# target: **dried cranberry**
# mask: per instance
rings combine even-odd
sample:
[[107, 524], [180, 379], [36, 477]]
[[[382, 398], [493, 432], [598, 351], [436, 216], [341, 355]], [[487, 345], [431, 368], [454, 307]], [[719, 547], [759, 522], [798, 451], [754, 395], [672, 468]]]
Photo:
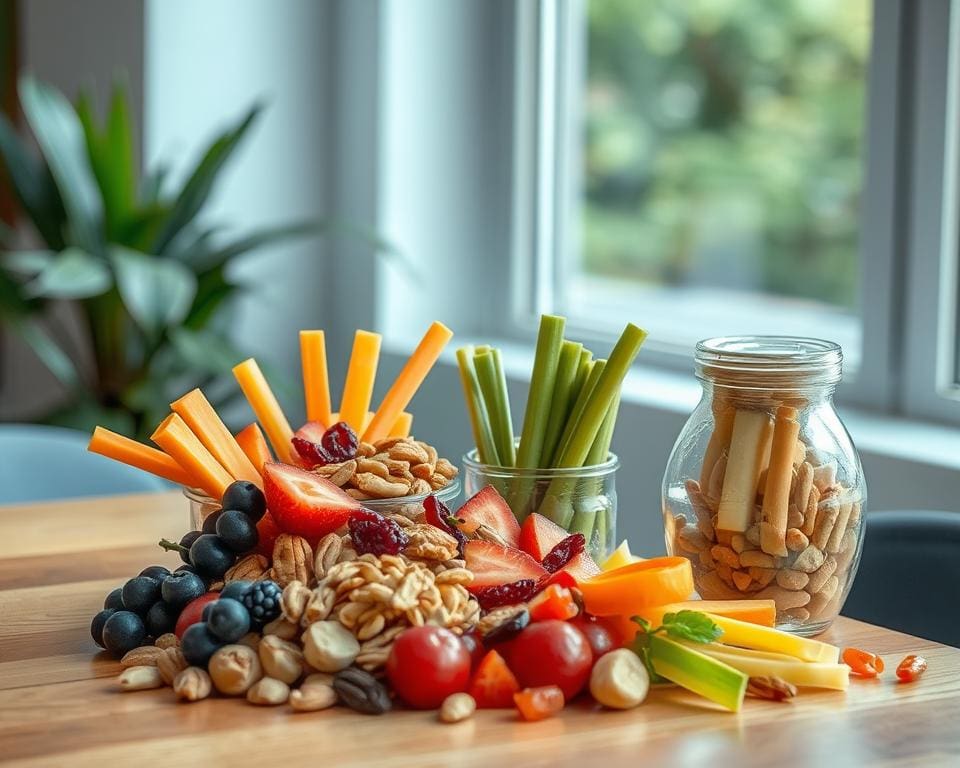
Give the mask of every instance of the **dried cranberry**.
[[321, 439], [321, 447], [324, 453], [328, 458], [327, 463], [337, 463], [350, 460], [356, 457], [359, 444], [357, 435], [351, 427], [345, 422], [341, 421], [328, 428]]
[[581, 533], [575, 533], [562, 540], [551, 549], [544, 558], [541, 565], [550, 573], [556, 572], [562, 568], [574, 557], [582, 552], [585, 548], [585, 536]]
[[491, 648], [497, 644], [505, 642], [514, 638], [528, 626], [530, 622], [529, 610], [524, 606], [495, 627], [486, 632], [482, 637], [482, 643], [485, 648]]
[[294, 436], [291, 441], [294, 448], [303, 461], [304, 465], [309, 468], [330, 463], [329, 459], [320, 445], [300, 437]]
[[397, 555], [409, 544], [409, 539], [397, 523], [375, 512], [366, 509], [356, 512], [349, 521], [348, 525], [354, 549], [360, 554], [370, 553], [379, 556], [385, 554]]
[[459, 555], [463, 557], [463, 549], [467, 539], [465, 534], [449, 522], [452, 514], [447, 506], [435, 495], [431, 494], [425, 498], [423, 504], [426, 522], [454, 537], [457, 541]]
[[512, 583], [480, 588], [475, 592], [475, 596], [483, 609], [488, 611], [500, 606], [526, 602], [536, 593], [537, 581], [533, 579], [523, 579]]

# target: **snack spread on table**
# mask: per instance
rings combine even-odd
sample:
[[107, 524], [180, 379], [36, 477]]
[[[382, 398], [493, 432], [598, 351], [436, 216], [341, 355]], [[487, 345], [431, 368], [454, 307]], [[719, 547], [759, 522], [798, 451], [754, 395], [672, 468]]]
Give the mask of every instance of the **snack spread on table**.
[[[685, 557], [638, 558], [625, 541], [598, 564], [587, 548], [588, 531], [570, 531], [562, 486], [553, 502], [530, 499], [530, 489], [510, 488], [526, 498], [514, 506], [489, 484], [452, 511], [437, 494], [457, 476], [457, 468], [427, 443], [410, 437], [412, 418], [405, 410], [452, 334], [436, 322], [421, 342], [375, 412], [369, 412], [380, 341], [377, 335], [358, 331], [339, 413], [331, 410], [323, 335], [317, 330], [300, 334], [308, 424], [294, 432], [253, 359], [238, 365], [234, 372], [258, 420], [233, 436], [198, 389], [175, 401], [147, 447], [98, 427], [89, 448], [209, 495], [210, 511], [198, 529], [160, 541], [161, 548], [178, 552], [184, 563], [175, 569], [151, 565], [109, 594], [90, 625], [93, 640], [120, 660], [119, 688], [126, 692], [170, 686], [176, 699], [191, 703], [214, 695], [244, 697], [252, 704], [309, 712], [341, 705], [362, 713], [382, 714], [397, 706], [436, 710], [441, 722], [458, 723], [481, 709], [511, 708], [526, 722], [551, 717], [577, 697], [590, 697], [607, 709], [629, 709], [643, 704], [652, 688], [680, 687], [730, 711], [740, 711], [746, 697], [788, 702], [804, 687], [845, 690], [852, 674], [871, 678], [883, 673], [883, 658], [858, 649], [846, 649], [774, 629], [779, 602], [755, 593], [738, 599], [695, 599], [692, 561]], [[494, 349], [460, 350], [458, 358], [482, 461], [572, 468], [606, 458], [622, 379], [645, 334], [630, 325], [605, 364], [562, 339], [563, 320], [544, 317], [531, 390], [532, 399], [515, 454], [500, 358]], [[900, 682], [916, 681], [927, 667], [923, 657], [909, 656], [895, 670]], [[418, 501], [380, 511], [363, 506], [375, 499], [421, 497]], [[835, 526], [820, 538], [828, 554]]]

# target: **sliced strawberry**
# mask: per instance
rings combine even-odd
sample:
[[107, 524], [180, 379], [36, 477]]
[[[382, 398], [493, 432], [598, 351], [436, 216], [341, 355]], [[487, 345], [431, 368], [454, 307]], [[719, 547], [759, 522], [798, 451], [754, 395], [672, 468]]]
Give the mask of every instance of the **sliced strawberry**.
[[530, 613], [531, 621], [540, 621], [554, 619], [564, 621], [578, 616], [579, 610], [569, 589], [553, 583], [529, 601], [527, 606]]
[[537, 586], [538, 591], [542, 591], [552, 585], [557, 585], [569, 589], [577, 586], [577, 582], [573, 575], [562, 569], [554, 573], [543, 576]]
[[554, 546], [567, 537], [569, 533], [561, 527], [547, 518], [537, 513], [532, 513], [525, 520], [520, 532], [519, 543], [520, 548], [541, 562]]
[[257, 524], [258, 538], [257, 552], [270, 559], [272, 555], [275, 541], [282, 532], [271, 513], [267, 511]]
[[511, 708], [514, 704], [513, 695], [520, 691], [520, 686], [515, 676], [497, 651], [491, 650], [484, 657], [480, 663], [469, 686], [468, 691], [475, 701], [478, 708]]
[[520, 531], [520, 526], [508, 504], [493, 486], [487, 486], [464, 503], [457, 512], [457, 517], [465, 521], [475, 528], [476, 524], [482, 524], [490, 528], [504, 539], [506, 543], [513, 547], [517, 547], [519, 543]]
[[320, 421], [311, 421], [303, 425], [295, 434], [291, 441], [294, 448], [307, 467], [311, 467], [321, 464], [327, 464], [328, 460], [322, 447], [322, 439], [326, 429]]
[[486, 587], [512, 583], [526, 579], [538, 580], [546, 574], [545, 569], [531, 557], [520, 550], [490, 542], [478, 540], [469, 540], [464, 546], [464, 556], [467, 568], [474, 573], [474, 579], [467, 589], [476, 590]]
[[338, 529], [348, 521], [352, 514], [361, 509], [360, 503], [330, 482], [308, 471], [285, 464], [271, 462], [263, 465], [264, 489], [268, 508], [282, 532], [295, 534], [314, 540]]
[[583, 551], [573, 557], [558, 573], [566, 572], [578, 581], [584, 581], [600, 573], [601, 569], [587, 552]]

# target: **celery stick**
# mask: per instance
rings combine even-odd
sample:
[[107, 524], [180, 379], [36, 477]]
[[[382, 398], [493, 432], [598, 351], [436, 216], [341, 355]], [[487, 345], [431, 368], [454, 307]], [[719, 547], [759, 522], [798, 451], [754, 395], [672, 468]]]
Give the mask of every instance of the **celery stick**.
[[513, 466], [514, 461], [513, 431], [505, 380], [498, 380], [496, 360], [497, 349], [474, 354], [474, 361], [481, 392], [487, 408], [494, 442], [501, 466]]
[[580, 389], [577, 399], [574, 403], [568, 418], [562, 435], [552, 458], [551, 466], [557, 466], [561, 456], [573, 435], [580, 418], [588, 403], [592, 392], [604, 369], [607, 361], [602, 358], [588, 363], [588, 373], [585, 381]]
[[474, 351], [471, 345], [463, 348], [458, 349], [456, 353], [462, 386], [473, 433], [480, 461], [486, 464], [499, 465], [500, 461], [494, 443], [486, 409], [484, 404], [472, 358]]
[[539, 466], [555, 382], [558, 363], [562, 344], [565, 321], [561, 316], [542, 315], [539, 330], [534, 363], [519, 446], [517, 453], [516, 466], [524, 468], [534, 468]]
[[564, 340], [561, 349], [545, 435], [539, 465], [548, 468], [558, 444], [572, 404], [570, 394], [578, 372], [582, 349], [582, 344]]
[[498, 447], [498, 453], [502, 458], [505, 454], [508, 462], [507, 466], [512, 466], [515, 461], [515, 440], [507, 382], [502, 363], [501, 353], [499, 349], [493, 347], [492, 352], [494, 361], [498, 398], [508, 421], [507, 428], [508, 439], [507, 444], [502, 450]]
[[618, 414], [620, 402], [620, 391], [616, 395], [610, 406], [595, 440], [586, 459], [585, 465], [589, 466], [605, 462], [608, 457]]
[[678, 641], [687, 647], [695, 647], [701, 652], [738, 670], [751, 677], [768, 676], [778, 677], [794, 685], [839, 690], [846, 690], [849, 684], [849, 667], [843, 664], [812, 662], [804, 662], [794, 658], [779, 659], [768, 657], [781, 655], [733, 648], [714, 643], [704, 644], [695, 644]]
[[650, 639], [650, 659], [657, 674], [736, 713], [741, 709], [749, 678], [747, 674], [704, 653], [660, 635], [652, 635]]

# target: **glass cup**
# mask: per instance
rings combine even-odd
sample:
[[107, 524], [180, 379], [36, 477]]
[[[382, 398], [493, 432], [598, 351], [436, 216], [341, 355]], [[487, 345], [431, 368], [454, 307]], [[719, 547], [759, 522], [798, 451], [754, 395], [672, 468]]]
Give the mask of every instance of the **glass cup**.
[[522, 522], [532, 512], [538, 512], [571, 533], [582, 532], [587, 540], [587, 550], [598, 563], [602, 562], [615, 548], [617, 503], [615, 476], [620, 464], [617, 456], [611, 452], [604, 463], [577, 468], [556, 469], [501, 467], [480, 462], [475, 448], [463, 456], [465, 496], [469, 498], [487, 486], [493, 486], [507, 501], [518, 520]]
[[841, 377], [842, 350], [835, 343], [814, 339], [767, 336], [743, 336], [702, 340], [696, 347], [696, 374], [702, 385], [702, 398], [677, 439], [666, 468], [661, 492], [668, 553], [690, 558], [697, 591], [703, 599], [773, 599], [776, 604], [776, 626], [807, 637], [825, 630], [840, 612], [856, 573], [862, 546], [866, 506], [866, 488], [859, 457], [833, 405], [833, 392]]

